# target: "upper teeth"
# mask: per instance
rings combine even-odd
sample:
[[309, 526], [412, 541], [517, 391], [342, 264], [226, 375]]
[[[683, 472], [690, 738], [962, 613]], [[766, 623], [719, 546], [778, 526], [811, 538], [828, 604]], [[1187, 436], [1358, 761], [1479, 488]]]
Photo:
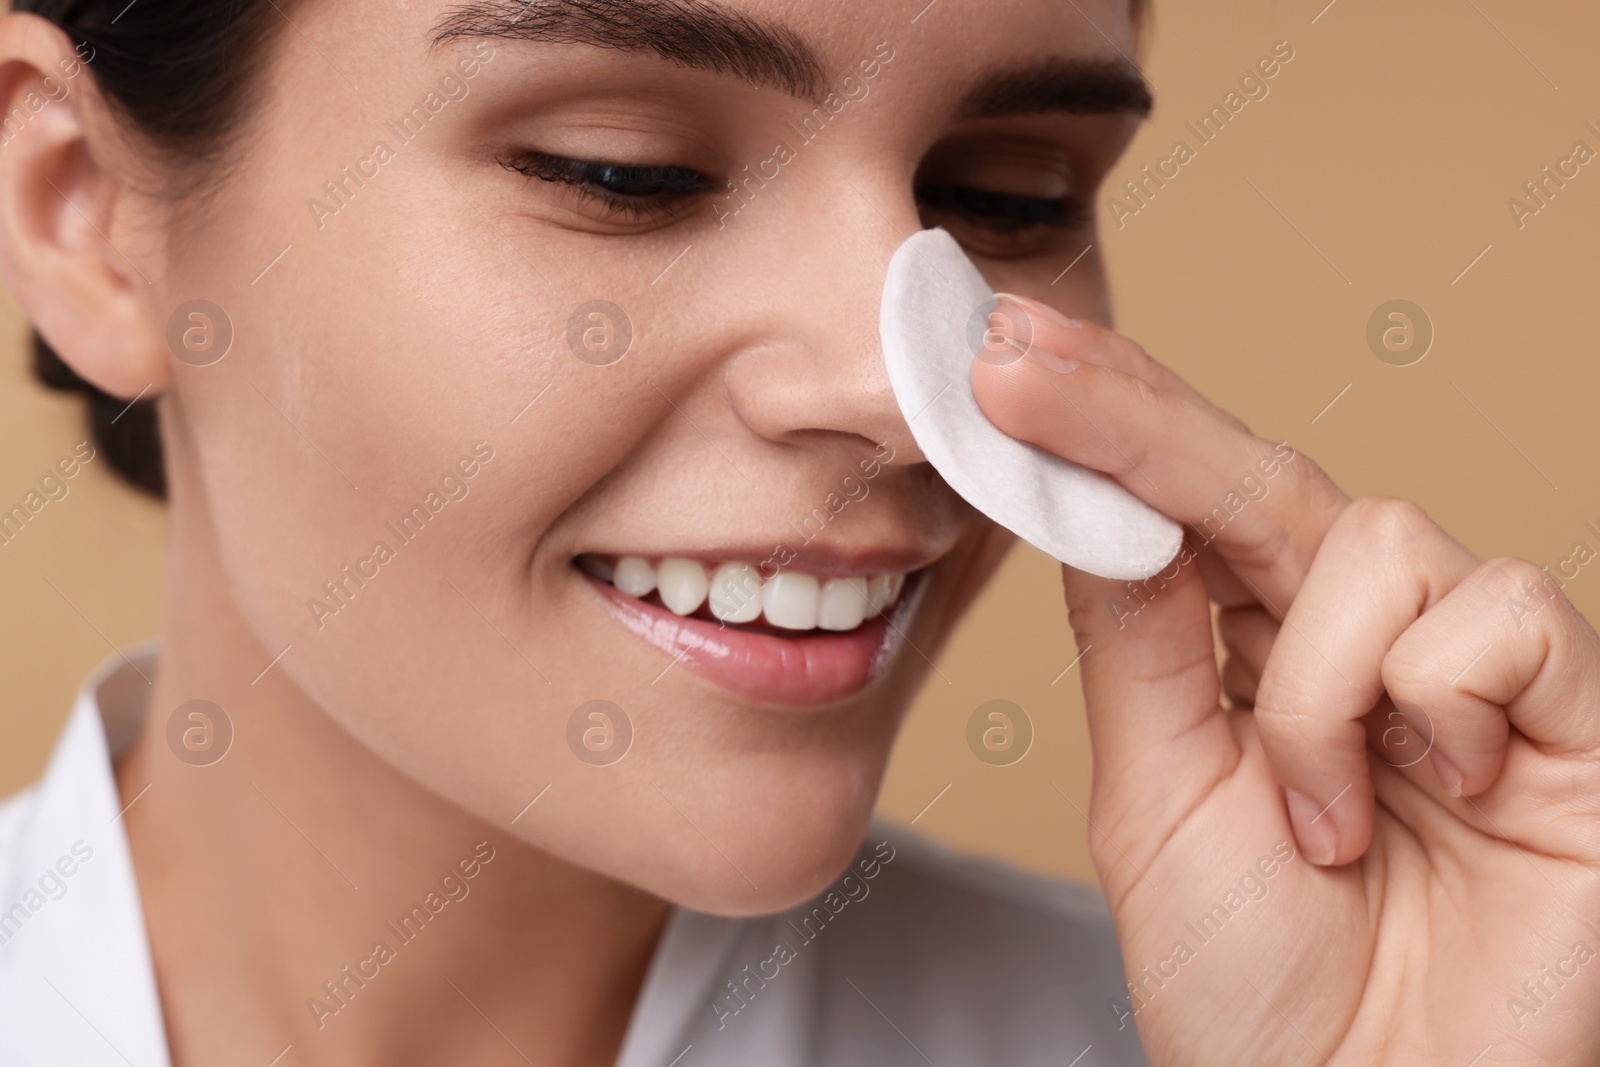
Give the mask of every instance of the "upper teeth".
[[748, 623], [763, 615], [770, 625], [783, 629], [849, 631], [894, 604], [904, 586], [905, 574], [822, 579], [801, 572], [783, 571], [764, 581], [757, 567], [745, 562], [726, 562], [710, 566], [698, 560], [670, 557], [655, 564], [640, 556], [622, 556], [613, 563], [599, 556], [578, 557], [585, 570], [630, 596], [643, 597], [657, 591], [663, 605], [679, 616], [689, 616], [709, 601], [711, 615], [725, 622]]

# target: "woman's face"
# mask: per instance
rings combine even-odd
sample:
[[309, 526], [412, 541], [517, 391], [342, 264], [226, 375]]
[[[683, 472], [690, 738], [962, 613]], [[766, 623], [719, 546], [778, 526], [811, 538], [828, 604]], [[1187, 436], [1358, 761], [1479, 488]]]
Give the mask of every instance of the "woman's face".
[[[179, 584], [186, 546], [214, 543], [228, 604], [276, 663], [271, 685], [294, 688], [401, 773], [536, 846], [695, 908], [727, 912], [771, 911], [815, 892], [846, 862], [869, 815], [898, 722], [957, 615], [995, 564], [998, 537], [923, 463], [886, 382], [878, 338], [879, 299], [890, 253], [919, 227], [946, 225], [994, 284], [1097, 320], [1108, 313], [1090, 205], [1137, 122], [1140, 92], [1116, 64], [1135, 49], [1126, 0], [874, 0], [630, 0], [503, 0], [460, 7], [436, 0], [289, 6], [236, 169], [204, 205], [178, 208], [150, 294], [152, 322], [181, 358], [165, 404]], [[697, 583], [724, 563], [723, 615], [754, 615], [738, 580], [782, 574], [755, 620], [724, 624], [696, 600]], [[861, 594], [891, 593], [905, 585], [885, 615], [859, 618]]]

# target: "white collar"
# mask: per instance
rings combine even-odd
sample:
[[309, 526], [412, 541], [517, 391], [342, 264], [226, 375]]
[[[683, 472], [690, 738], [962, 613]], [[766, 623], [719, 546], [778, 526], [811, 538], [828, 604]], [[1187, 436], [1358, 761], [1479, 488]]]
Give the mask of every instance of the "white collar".
[[[102, 722], [97, 691], [132, 682], [145, 685], [120, 656], [101, 667], [83, 684], [42, 780], [23, 798], [9, 804], [4, 828], [6, 865], [0, 877], [0, 1001], [0, 1046], [10, 1063], [132, 1064], [141, 1067], [168, 1067], [170, 1061], [154, 972], [108, 747], [108, 734], [125, 744], [137, 735], [138, 719]], [[130, 658], [154, 661], [154, 648], [130, 650]]]

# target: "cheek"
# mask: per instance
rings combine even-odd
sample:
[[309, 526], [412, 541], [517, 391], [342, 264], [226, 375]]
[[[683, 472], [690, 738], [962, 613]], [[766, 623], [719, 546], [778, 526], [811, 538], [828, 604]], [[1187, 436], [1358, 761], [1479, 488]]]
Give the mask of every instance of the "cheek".
[[[452, 212], [418, 213], [413, 205], [434, 202], [402, 172], [386, 173], [323, 230], [277, 234], [283, 204], [217, 213], [223, 219], [255, 220], [260, 229], [213, 232], [171, 288], [205, 293], [229, 315], [236, 341], [228, 355], [210, 367], [183, 367], [170, 413], [175, 523], [199, 527], [246, 626], [268, 660], [291, 647], [275, 668], [384, 759], [468, 805], [498, 812], [535, 775], [552, 776], [568, 694], [549, 693], [549, 715], [529, 715], [529, 695], [547, 688], [528, 661], [547, 669], [555, 657], [538, 651], [545, 616], [531, 611], [526, 558], [554, 514], [604, 470], [575, 423], [585, 412], [553, 398], [574, 390], [561, 384], [514, 425], [518, 410], [560, 375], [584, 368], [560, 347], [565, 310], [542, 307], [526, 273], [510, 269], [507, 251]], [[440, 480], [479, 441], [495, 449], [459, 502], [436, 492]], [[253, 286], [260, 264], [226, 260], [225, 250], [264, 247], [293, 238], [293, 249]], [[261, 181], [303, 191], [304, 175]], [[370, 562], [380, 542], [394, 555], [389, 562]], [[433, 515], [426, 506], [430, 489], [444, 505]], [[465, 722], [473, 729], [441, 731], [438, 724]], [[418, 504], [423, 520], [407, 522]]]
[[[200, 290], [228, 313], [236, 340], [229, 356], [211, 367], [181, 369], [179, 413], [229, 568], [258, 628], [289, 641], [312, 620], [305, 601], [382, 539], [407, 558], [443, 560], [461, 585], [508, 578], [547, 526], [615, 462], [593, 435], [615, 382], [574, 358], [565, 343], [569, 298], [554, 292], [464, 200], [458, 206], [412, 145], [318, 229], [303, 204], [338, 153], [287, 140], [261, 155], [282, 160], [283, 173], [263, 174], [222, 217], [255, 221], [258, 231], [211, 232], [181, 287]], [[481, 441], [496, 454], [470, 482], [466, 500], [449, 501], [416, 544], [400, 548], [390, 529]], [[279, 240], [291, 250], [252, 284], [258, 264], [222, 261], [226, 249], [272, 247]], [[402, 615], [424, 616], [431, 605], [400, 593], [402, 565], [384, 568], [383, 595], [408, 609]], [[565, 285], [584, 291], [588, 278], [566, 278]], [[219, 291], [214, 278], [247, 279]], [[284, 217], [299, 223], [283, 233]]]
[[[635, 359], [600, 368], [575, 357], [566, 340], [568, 320], [591, 279], [563, 276], [574, 292], [550, 297], [490, 230], [479, 234], [469, 213], [413, 218], [404, 209], [428, 198], [396, 170], [320, 232], [301, 234], [291, 253], [255, 285], [216, 286], [205, 279], [250, 277], [259, 269], [222, 252], [271, 244], [267, 232], [216, 232], [172, 288], [196, 287], [227, 312], [236, 339], [229, 354], [211, 367], [183, 367], [170, 413], [175, 521], [214, 545], [217, 569], [265, 663], [289, 649], [273, 669], [382, 762], [500, 826], [548, 784], [553, 799], [513, 829], [543, 848], [689, 904], [733, 911], [768, 911], [816, 892], [848, 859], [868, 816], [893, 735], [894, 717], [853, 715], [860, 725], [809, 732], [768, 722], [680, 677], [652, 686], [662, 667], [655, 652], [599, 614], [561, 555], [541, 556], [541, 542], [564, 515], [663, 423], [646, 362]], [[569, 748], [568, 719], [577, 707], [599, 697], [630, 708], [636, 741], [626, 758], [600, 772]], [[494, 448], [463, 501], [447, 502], [416, 529], [404, 519], [479, 440]], [[718, 828], [719, 840], [763, 889], [756, 893], [731, 865], [707, 877], [703, 840], [662, 796]], [[730, 757], [728, 737], [760, 738], [754, 755]], [[685, 724], [683, 705], [713, 709]], [[388, 562], [373, 561], [378, 542], [394, 553]], [[243, 210], [230, 218], [271, 218], [271, 212]]]

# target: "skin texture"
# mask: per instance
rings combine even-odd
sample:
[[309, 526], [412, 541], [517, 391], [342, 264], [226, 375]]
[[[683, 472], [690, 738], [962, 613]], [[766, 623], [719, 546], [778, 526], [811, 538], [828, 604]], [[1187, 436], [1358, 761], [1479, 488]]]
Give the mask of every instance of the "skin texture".
[[[1050, 286], [1093, 235], [1070, 227], [1004, 236], [919, 207], [911, 183], [922, 174], [1017, 194], [1091, 196], [1137, 126], [1132, 115], [963, 119], [958, 104], [977, 79], [1037, 55], [1116, 59], [1105, 36], [1038, 0], [936, 8], [912, 25], [925, 3], [734, 3], [731, 9], [785, 24], [817, 51], [828, 87], [886, 46], [893, 54], [870, 87], [725, 227], [709, 207], [636, 225], [500, 164], [515, 149], [694, 168], [731, 180], [813, 107], [785, 93], [632, 51], [497, 40], [469, 86], [330, 216], [307, 207], [476, 42], [430, 43], [448, 4], [427, 0], [396, 6], [354, 0], [293, 10], [230, 168], [209, 178], [202, 197], [171, 201], [163, 157], [121, 126], [85, 75], [29, 122], [0, 158], [0, 268], [32, 320], [79, 373], [120, 396], [160, 395], [171, 495], [161, 663], [150, 691], [150, 728], [117, 770], [126, 818], [176, 1062], [264, 1063], [290, 1042], [298, 1063], [611, 1062], [669, 902], [730, 914], [770, 913], [815, 894], [837, 875], [859, 843], [900, 718], [936, 651], [1007, 545], [922, 464], [888, 387], [877, 340], [878, 299], [889, 255], [918, 226], [945, 223], [975, 252], [995, 286], [1048, 294], [1073, 313], [1106, 317], [1106, 284], [1095, 252]], [[864, 691], [816, 707], [774, 706], [729, 692], [621, 628], [571, 562], [578, 552], [761, 556], [881, 443], [896, 457], [795, 566], [855, 570], [931, 568], [901, 650]], [[470, 894], [333, 1019], [317, 1020], [306, 1003], [480, 841], [495, 849]], [[494, 458], [331, 619], [306, 607], [480, 441]], [[0, 94], [10, 107], [73, 53], [70, 41], [39, 19], [0, 19]], [[598, 297], [624, 306], [637, 330], [631, 353], [607, 368], [575, 359], [565, 337], [572, 310]], [[600, 769], [576, 759], [565, 737], [572, 710], [595, 698], [626, 708], [636, 737], [624, 760]], [[202, 769], [175, 760], [163, 727], [192, 698], [224, 707], [236, 734], [226, 759]], [[225, 309], [235, 340], [222, 361], [200, 368], [175, 358], [165, 332], [175, 308], [198, 298]], [[1130, 53], [1133, 30], [1118, 1], [1083, 8]]]
[[[1035, 350], [1005, 366], [976, 362], [971, 376], [981, 407], [1007, 433], [1112, 475], [1130, 491], [1190, 526], [1188, 551], [1135, 595], [1123, 584], [1065, 571], [1066, 597], [1082, 660], [1095, 763], [1091, 845], [1119, 930], [1131, 994], [1121, 1005], [1156, 1063], [1387, 1064], [1593, 1064], [1600, 1049], [1600, 969], [1592, 968], [1600, 903], [1600, 636], [1535, 565], [1510, 558], [1481, 562], [1408, 501], [1349, 498], [1309, 459], [1250, 433], [1123, 336], [1036, 305], [1014, 309], [1030, 319]], [[1208, 600], [1217, 605], [1228, 662], [1218, 672]], [[1196, 928], [1220, 904], [1223, 918]]]

